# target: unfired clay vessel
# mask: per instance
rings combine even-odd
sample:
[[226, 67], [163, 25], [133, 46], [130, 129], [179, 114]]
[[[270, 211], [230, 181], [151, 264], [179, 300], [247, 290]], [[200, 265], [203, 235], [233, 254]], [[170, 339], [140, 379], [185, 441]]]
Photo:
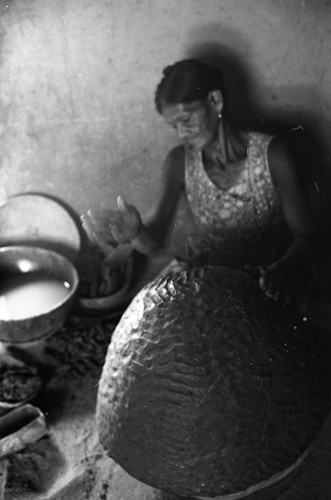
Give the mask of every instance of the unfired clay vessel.
[[123, 315], [112, 337], [99, 386], [97, 406], [97, 423], [100, 440], [110, 456], [130, 474], [145, 483], [181, 496], [201, 497], [242, 498], [283, 478], [297, 466], [305, 456], [327, 413], [328, 405], [322, 382], [315, 336], [305, 318], [299, 317], [287, 307], [266, 298], [252, 278], [242, 272], [216, 267], [205, 267], [168, 274], [156, 280], [141, 290]]

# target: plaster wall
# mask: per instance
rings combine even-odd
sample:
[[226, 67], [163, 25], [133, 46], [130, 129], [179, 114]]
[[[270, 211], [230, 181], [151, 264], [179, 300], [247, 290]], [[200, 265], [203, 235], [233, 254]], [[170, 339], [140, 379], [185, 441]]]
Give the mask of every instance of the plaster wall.
[[122, 194], [145, 214], [157, 199], [157, 190], [163, 158], [177, 139], [154, 110], [154, 90], [164, 66], [184, 57], [205, 54], [221, 55], [225, 69], [229, 70], [226, 82], [236, 106], [238, 118], [263, 124], [286, 119], [288, 130], [310, 127], [318, 138], [322, 161], [314, 166], [308, 181], [312, 202], [320, 214], [329, 196], [327, 180], [331, 156], [330, 131], [331, 81], [330, 51], [331, 41], [331, 2], [326, 0], [22, 0], [0, 0], [0, 166], [1, 172], [0, 199], [22, 192], [41, 192], [57, 197], [79, 214], [89, 208], [115, 207], [117, 194]]

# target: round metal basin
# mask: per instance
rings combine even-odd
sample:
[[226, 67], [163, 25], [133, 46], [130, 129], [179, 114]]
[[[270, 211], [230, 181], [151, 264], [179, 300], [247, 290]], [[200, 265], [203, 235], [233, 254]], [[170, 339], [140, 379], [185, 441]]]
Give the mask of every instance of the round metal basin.
[[[5, 314], [0, 310], [0, 342], [21, 343], [34, 341], [50, 335], [59, 329], [63, 324], [73, 304], [78, 286], [79, 280], [75, 266], [65, 257], [54, 251], [37, 247], [19, 245], [21, 246], [9, 246], [0, 248], [0, 301], [6, 300], [5, 295], [8, 291], [8, 284], [12, 281], [16, 282], [33, 280], [35, 288], [39, 275], [44, 278], [62, 283], [64, 288], [59, 299], [50, 300], [47, 288], [39, 292], [39, 299], [37, 294], [36, 302], [37, 308], [31, 307], [25, 307], [24, 313], [16, 314], [16, 311]], [[31, 294], [28, 299], [33, 301]]]

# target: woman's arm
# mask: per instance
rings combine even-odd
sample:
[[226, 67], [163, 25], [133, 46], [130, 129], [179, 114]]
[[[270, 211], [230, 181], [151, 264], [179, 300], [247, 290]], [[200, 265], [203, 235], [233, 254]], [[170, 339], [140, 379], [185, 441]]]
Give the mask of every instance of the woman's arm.
[[285, 145], [278, 138], [274, 138], [270, 144], [268, 152], [268, 158], [271, 175], [279, 196], [284, 215], [292, 235], [293, 242], [286, 254], [279, 259], [276, 264], [281, 268], [283, 272], [290, 275], [294, 273], [303, 265], [309, 263], [317, 247], [318, 235], [312, 216], [311, 210], [295, 169], [296, 168], [292, 157]]
[[123, 197], [119, 196], [117, 202], [118, 210], [107, 210], [102, 213], [90, 212], [84, 218], [85, 228], [100, 247], [105, 249], [105, 255], [107, 248], [103, 242], [114, 240], [120, 245], [107, 256], [107, 263], [117, 259], [117, 252], [121, 258], [122, 244], [128, 244], [141, 253], [148, 255], [153, 255], [164, 245], [177, 209], [178, 202], [184, 185], [184, 176], [185, 168], [183, 147], [178, 147], [170, 151], [164, 163], [157, 205], [152, 211], [145, 224], [142, 220], [140, 214], [134, 205], [127, 203]]
[[269, 167], [273, 181], [278, 193], [284, 215], [293, 238], [292, 243], [287, 252], [277, 261], [271, 264], [267, 269], [261, 270], [260, 277], [260, 287], [265, 290], [267, 295], [277, 300], [282, 295], [283, 280], [291, 279], [295, 274], [302, 272], [306, 265], [310, 263], [318, 245], [318, 237], [316, 228], [314, 224], [311, 211], [308, 202], [301, 186], [295, 169], [295, 165], [291, 154], [279, 138], [274, 138], [271, 142], [268, 149], [268, 157]]
[[136, 238], [132, 242], [138, 251], [139, 249], [136, 245], [142, 244], [148, 237], [152, 238], [157, 247], [163, 247], [171, 228], [177, 209], [179, 200], [184, 191], [185, 173], [185, 163], [184, 150], [183, 146], [178, 146], [170, 151], [164, 162], [160, 188], [158, 196], [158, 202], [156, 206], [146, 218], [146, 223], [141, 225], [141, 229]]

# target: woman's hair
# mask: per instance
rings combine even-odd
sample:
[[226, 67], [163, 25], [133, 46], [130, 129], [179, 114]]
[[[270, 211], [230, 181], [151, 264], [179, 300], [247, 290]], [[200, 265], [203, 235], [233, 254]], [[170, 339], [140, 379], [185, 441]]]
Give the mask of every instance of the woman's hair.
[[177, 62], [171, 66], [167, 66], [163, 71], [163, 76], [160, 82], [157, 86], [155, 94], [155, 103], [157, 111], [161, 114], [163, 103], [174, 104], [206, 99], [210, 91], [218, 89], [223, 93], [222, 77], [220, 72], [217, 68], [193, 59], [188, 59]]

